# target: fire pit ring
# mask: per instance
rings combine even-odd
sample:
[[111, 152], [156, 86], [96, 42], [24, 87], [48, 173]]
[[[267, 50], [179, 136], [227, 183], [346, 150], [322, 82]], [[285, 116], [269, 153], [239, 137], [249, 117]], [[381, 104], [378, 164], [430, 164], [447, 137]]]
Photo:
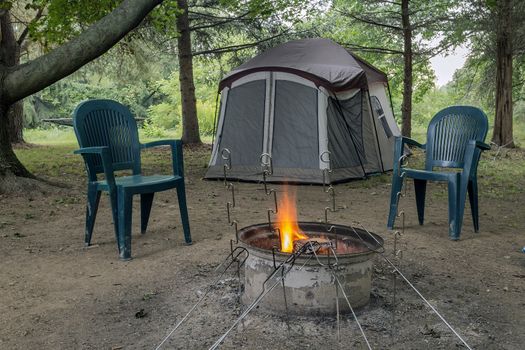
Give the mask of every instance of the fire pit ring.
[[[259, 308], [275, 313], [284, 313], [287, 307], [289, 314], [302, 315], [321, 315], [336, 314], [336, 291], [334, 278], [328, 264], [334, 264], [334, 255], [319, 251], [318, 259], [306, 254], [297, 257], [294, 265], [288, 273], [284, 281], [284, 292], [286, 296], [286, 305], [281, 287], [268, 294], [259, 304]], [[308, 222], [298, 222], [299, 227], [309, 238], [329, 240], [336, 246], [337, 262], [336, 273], [353, 308], [357, 308], [366, 305], [369, 301], [371, 286], [372, 258], [376, 250], [381, 248], [384, 240], [379, 236], [361, 229], [337, 224], [331, 225], [331, 232], [327, 232], [327, 227], [324, 223]], [[245, 304], [251, 303], [263, 291], [263, 283], [274, 270], [274, 261], [277, 265], [290, 257], [290, 253], [272, 252], [272, 247], [279, 247], [279, 234], [274, 230], [270, 230], [268, 223], [249, 226], [239, 230], [238, 235], [240, 244], [248, 250], [250, 254], [245, 264], [244, 291], [242, 299]], [[339, 291], [338, 295], [340, 312], [350, 311], [343, 295]], [[277, 227], [279, 223], [272, 223]]]

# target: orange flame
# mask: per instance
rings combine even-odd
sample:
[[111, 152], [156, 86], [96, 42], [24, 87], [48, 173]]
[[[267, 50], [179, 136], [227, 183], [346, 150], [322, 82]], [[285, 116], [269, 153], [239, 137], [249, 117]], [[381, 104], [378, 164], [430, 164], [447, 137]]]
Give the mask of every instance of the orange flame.
[[297, 221], [297, 213], [295, 203], [295, 193], [291, 191], [285, 185], [283, 194], [279, 200], [277, 218], [277, 224], [280, 231], [281, 245], [281, 252], [285, 252], [292, 253], [294, 246], [293, 244], [296, 240], [309, 238], [300, 230]]

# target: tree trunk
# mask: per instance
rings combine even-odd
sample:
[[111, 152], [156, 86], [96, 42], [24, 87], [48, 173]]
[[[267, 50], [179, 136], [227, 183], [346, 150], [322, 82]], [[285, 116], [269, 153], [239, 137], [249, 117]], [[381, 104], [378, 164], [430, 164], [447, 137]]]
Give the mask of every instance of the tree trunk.
[[[7, 10], [1, 17], [0, 20], [3, 23], [0, 25], [1, 31], [1, 39], [2, 55], [0, 62], [6, 67], [12, 67], [20, 65], [20, 46], [17, 41], [15, 35], [10, 14]], [[8, 112], [8, 130], [10, 137], [11, 143], [23, 143], [23, 103], [20, 101], [11, 106]]]
[[402, 22], [404, 45], [404, 51], [403, 55], [404, 61], [403, 96], [401, 111], [402, 109], [402, 136], [411, 137], [411, 123], [412, 101], [412, 82], [413, 78], [412, 69], [412, 60], [413, 56], [412, 47], [412, 29], [410, 25], [409, 8], [409, 0], [402, 0], [401, 4], [402, 12]]
[[512, 94], [512, 61], [513, 57], [512, 36], [512, 25], [511, 18], [512, 0], [498, 1], [497, 16], [497, 48], [496, 67], [497, 71], [496, 78], [496, 110], [492, 140], [497, 145], [511, 148], [515, 147], [513, 140], [513, 117]]
[[46, 54], [21, 65], [16, 65], [16, 55], [18, 44], [15, 39], [8, 11], [0, 8], [0, 180], [5, 176], [11, 174], [22, 177], [35, 178], [20, 162], [13, 151], [9, 133], [11, 124], [8, 117], [8, 110], [16, 102], [48, 86], [74, 72], [87, 63], [100, 56], [113, 46], [130, 31], [136, 27], [152, 9], [158, 5], [163, 0], [123, 0], [113, 11], [89, 27], [79, 35]]
[[24, 121], [23, 106], [23, 101], [19, 101], [10, 106], [8, 114], [8, 130], [10, 138], [10, 143], [16, 144], [25, 143], [23, 136], [23, 125]]
[[[30, 173], [20, 162], [17, 158], [12, 148], [11, 141], [11, 135], [13, 123], [11, 119], [11, 113], [16, 112], [16, 108], [12, 109], [12, 105], [5, 103], [0, 103], [0, 176], [11, 175], [27, 177], [33, 177]], [[15, 38], [9, 12], [5, 10], [0, 17], [0, 67], [14, 67], [17, 63], [17, 56], [19, 59], [19, 48]], [[3, 78], [5, 73], [0, 69], [0, 73]]]
[[[31, 178], [35, 177], [20, 163], [13, 150], [9, 133], [9, 129], [4, 127], [0, 127], [0, 177], [8, 175], [12, 175]], [[0, 105], [0, 125], [7, 125], [9, 122], [9, 115], [8, 111], [9, 107], [5, 105]]]
[[187, 0], [177, 0], [178, 7], [183, 12], [177, 16], [176, 25], [179, 33], [178, 42], [179, 76], [182, 111], [182, 122], [183, 126], [182, 141], [186, 144], [197, 144], [201, 143], [197, 116], [195, 90], [193, 74], [192, 52]]

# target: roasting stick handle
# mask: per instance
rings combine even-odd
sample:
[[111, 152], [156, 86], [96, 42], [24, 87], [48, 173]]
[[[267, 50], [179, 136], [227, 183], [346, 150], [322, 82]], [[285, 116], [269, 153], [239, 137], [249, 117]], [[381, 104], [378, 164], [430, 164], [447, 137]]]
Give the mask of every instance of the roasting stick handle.
[[[214, 350], [218, 348], [232, 330], [255, 308], [265, 296], [269, 293], [278, 285], [283, 281], [287, 274], [294, 266], [296, 258], [300, 256], [304, 253], [305, 248], [303, 245], [303, 248], [289, 257], [286, 261], [280, 264], [278, 268], [271, 273], [263, 284], [263, 289], [257, 297], [247, 308], [236, 320], [233, 324], [208, 350]], [[278, 277], [274, 284], [266, 290], [265, 283], [275, 276], [280, 269], [282, 269], [281, 277]], [[310, 255], [307, 260], [297, 269], [301, 271], [311, 258]], [[285, 269], [285, 264], [289, 263], [290, 265], [286, 271]], [[311, 242], [309, 246], [312, 246]]]
[[336, 275], [332, 270], [332, 275], [337, 283], [349, 307], [362, 335], [366, 343], [369, 350], [373, 350], [368, 340], [360, 323], [358, 320], [353, 308], [349, 300], [339, 279]]
[[[452, 326], [448, 322], [438, 311], [419, 291], [390, 260], [385, 256], [384, 252], [377, 252], [387, 263], [391, 265], [394, 269], [406, 282], [418, 295], [445, 324], [469, 350], [473, 350]], [[382, 244], [362, 225], [361, 226], [369, 236], [377, 242], [380, 246], [384, 248]], [[360, 236], [358, 237], [364, 242], [365, 242]]]
[[[227, 260], [231, 255], [232, 259], [231, 260], [214, 282], [213, 284], [209, 286], [205, 292], [193, 306], [179, 322], [175, 326], [169, 333], [154, 350], [159, 350], [162, 346], [173, 334], [186, 320], [203, 300], [205, 299], [214, 286], [218, 283], [229, 268], [235, 262], [239, 256], [243, 251], [241, 250], [237, 255], [233, 256], [233, 252], [228, 255]], [[245, 261], [247, 257], [243, 260]], [[225, 263], [223, 262], [221, 265]]]
[[240, 321], [244, 319], [259, 302], [270, 292], [278, 285], [281, 283], [281, 278], [278, 278], [276, 282], [253, 302], [239, 317], [225, 333], [209, 348], [209, 350], [213, 350], [217, 349], [220, 345], [226, 338], [231, 331], [237, 326]]
[[380, 254], [394, 269], [405, 281], [418, 295], [432, 310], [442, 321], [459, 339], [467, 348], [467, 349], [472, 350], [472, 349], [461, 336], [448, 322], [438, 311], [417, 289], [402, 273], [387, 257], [382, 254]]

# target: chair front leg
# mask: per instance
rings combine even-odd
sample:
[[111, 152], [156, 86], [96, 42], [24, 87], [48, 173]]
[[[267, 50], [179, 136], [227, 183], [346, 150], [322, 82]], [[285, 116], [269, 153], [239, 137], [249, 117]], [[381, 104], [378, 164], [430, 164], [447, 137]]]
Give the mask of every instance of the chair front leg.
[[119, 237], [118, 242], [119, 252], [119, 256], [121, 260], [131, 260], [131, 237], [132, 215], [132, 201], [133, 195], [128, 193], [122, 189], [119, 189], [118, 202], [118, 235]]
[[118, 204], [118, 192], [116, 188], [114, 188], [109, 190], [109, 197], [112, 215], [114, 228], [115, 236], [115, 238], [117, 242], [117, 246], [119, 246], [119, 225]]
[[154, 193], [145, 193], [140, 195], [141, 203], [141, 234], [144, 234], [146, 232], [148, 224], [152, 206], [153, 199], [154, 197]]
[[420, 225], [423, 225], [424, 221], [425, 204], [426, 190], [427, 181], [426, 180], [414, 179], [414, 184], [416, 200], [418, 219]]
[[479, 231], [479, 216], [478, 201], [478, 197], [477, 180], [474, 178], [473, 180], [469, 181], [468, 188], [469, 201], [470, 203], [473, 222], [474, 228], [474, 230], [477, 234]]
[[192, 242], [190, 230], [188, 213], [187, 209], [186, 200], [185, 187], [184, 180], [183, 178], [177, 186], [177, 193], [180, 211], [181, 219], [184, 233], [185, 243], [191, 246]]
[[460, 175], [459, 173], [448, 181], [448, 203], [449, 225], [449, 235], [450, 239], [454, 240], [458, 240], [460, 235], [461, 228], [459, 207], [460, 187]]
[[96, 185], [88, 184], [87, 199], [86, 214], [85, 237], [85, 245], [89, 247], [91, 240], [94, 226], [99, 204], [100, 200], [101, 192], [97, 190]]

